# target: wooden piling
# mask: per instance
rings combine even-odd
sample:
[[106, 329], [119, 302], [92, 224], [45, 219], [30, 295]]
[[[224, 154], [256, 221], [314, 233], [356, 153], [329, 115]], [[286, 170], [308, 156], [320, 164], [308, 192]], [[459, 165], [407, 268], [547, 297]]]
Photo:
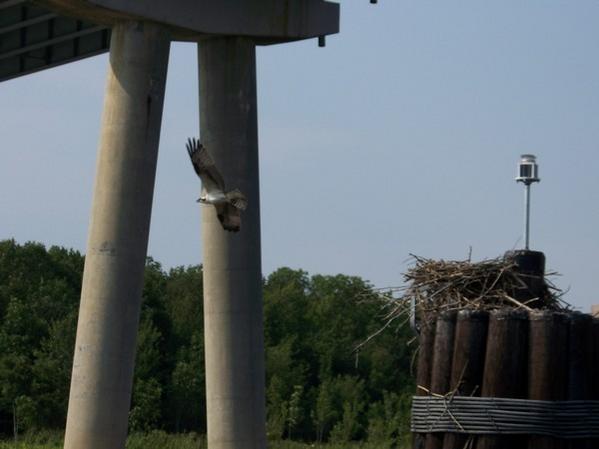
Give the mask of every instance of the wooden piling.
[[[528, 315], [524, 311], [509, 309], [492, 311], [490, 315], [481, 397], [526, 398], [527, 392], [528, 321]], [[527, 447], [527, 437], [519, 435], [483, 435], [478, 438], [476, 449], [523, 449]]]
[[[440, 314], [437, 319], [435, 340], [433, 351], [433, 360], [431, 374], [431, 394], [437, 394], [444, 395], [449, 392], [451, 376], [451, 367], [453, 355], [454, 342], [456, 319], [457, 311], [445, 311]], [[443, 449], [444, 434], [437, 432], [426, 434], [424, 449]]]
[[[593, 349], [592, 345], [593, 325], [593, 316], [577, 312], [570, 315], [568, 355], [569, 355], [568, 368], [568, 375], [567, 390], [568, 400], [587, 400], [591, 398], [594, 389], [593, 384]], [[573, 439], [569, 441], [569, 448], [574, 449], [592, 449], [592, 439], [581, 438], [583, 439]]]
[[[593, 387], [591, 399], [594, 400], [599, 400], [599, 318], [595, 317], [592, 321], [592, 340], [593, 360], [592, 364], [593, 368], [592, 378], [593, 380]], [[599, 447], [599, 438], [593, 438], [591, 446], [596, 448]]]
[[[457, 314], [452, 366], [451, 371], [450, 390], [454, 392], [456, 396], [480, 396], [482, 384], [489, 316], [488, 311], [462, 310]], [[468, 440], [475, 437], [464, 434], [448, 433], [444, 436], [443, 449], [463, 449]]]
[[[417, 365], [416, 380], [417, 388], [416, 395], [421, 396], [429, 394], [430, 386], [431, 374], [435, 336], [436, 320], [431, 323], [424, 323], [419, 336], [418, 361]], [[424, 449], [426, 434], [413, 433], [413, 449]]]
[[512, 260], [516, 265], [515, 270], [519, 273], [520, 277], [521, 285], [514, 285], [514, 289], [511, 293], [514, 299], [526, 303], [533, 308], [540, 308], [546, 306], [546, 293], [547, 289], [544, 277], [545, 269], [545, 256], [542, 252], [526, 250], [515, 250], [506, 253], [505, 258]]
[[593, 368], [593, 372], [592, 376], [593, 380], [593, 386], [592, 395], [591, 399], [595, 400], [599, 400], [599, 318], [594, 317], [592, 320], [592, 342], [593, 360], [592, 364]]
[[[529, 313], [529, 341], [528, 364], [528, 398], [535, 400], [567, 400], [568, 361], [568, 332], [569, 322], [566, 314], [548, 311], [535, 311]], [[528, 449], [568, 449], [568, 442], [564, 439], [539, 435], [530, 435], [528, 439]]]

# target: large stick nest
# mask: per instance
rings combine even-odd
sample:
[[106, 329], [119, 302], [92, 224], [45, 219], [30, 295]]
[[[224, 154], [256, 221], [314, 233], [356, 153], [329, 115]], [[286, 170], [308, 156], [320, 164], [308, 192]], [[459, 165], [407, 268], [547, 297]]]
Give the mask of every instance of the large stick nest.
[[[414, 263], [404, 275], [405, 286], [386, 290], [387, 302], [386, 327], [399, 318], [402, 324], [407, 323], [411, 316], [413, 307], [416, 314], [415, 318], [422, 324], [427, 323], [440, 312], [463, 309], [488, 310], [507, 308], [518, 308], [527, 310], [544, 309], [559, 311], [569, 310], [570, 306], [561, 299], [563, 292], [555, 286], [547, 277], [557, 275], [551, 272], [542, 277], [521, 273], [513, 258], [505, 257], [487, 260], [479, 262], [434, 260], [412, 255]], [[536, 285], [532, 296], [530, 284]]]

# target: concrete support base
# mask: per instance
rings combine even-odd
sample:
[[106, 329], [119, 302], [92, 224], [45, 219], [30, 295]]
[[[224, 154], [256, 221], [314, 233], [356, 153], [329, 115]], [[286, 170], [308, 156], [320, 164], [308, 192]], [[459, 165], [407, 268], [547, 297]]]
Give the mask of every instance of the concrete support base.
[[97, 166], [96, 180], [85, 264], [65, 438], [65, 449], [119, 449], [125, 447], [140, 306], [158, 149], [170, 40], [159, 26], [146, 23], [124, 23], [113, 28], [110, 52], [110, 61]]
[[248, 198], [248, 209], [243, 213], [240, 233], [224, 232], [212, 206], [202, 206], [202, 222], [204, 294], [204, 308], [208, 445], [210, 449], [264, 449], [266, 445], [265, 418], [264, 355], [262, 307], [257, 118], [255, 47], [252, 41], [246, 38], [227, 37], [205, 40], [199, 46], [200, 108], [200, 122], [201, 140], [213, 157], [225, 180], [227, 189], [239, 188]]

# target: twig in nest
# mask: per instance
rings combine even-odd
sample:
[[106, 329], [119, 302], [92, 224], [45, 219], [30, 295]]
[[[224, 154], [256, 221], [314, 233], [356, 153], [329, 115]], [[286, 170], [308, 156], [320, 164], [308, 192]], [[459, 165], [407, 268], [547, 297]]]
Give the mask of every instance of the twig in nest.
[[[527, 288], [531, 275], [520, 273], [513, 258], [499, 258], [473, 262], [469, 259], [465, 261], [432, 260], [412, 254], [413, 265], [404, 275], [404, 286], [384, 290], [378, 297], [384, 299], [382, 308], [386, 311], [382, 328], [366, 340], [366, 342], [386, 328], [400, 316], [410, 318], [410, 303], [414, 300], [417, 317], [421, 325], [425, 325], [441, 312], [466, 308], [476, 310], [491, 310], [509, 307], [521, 308], [529, 311], [535, 308], [543, 308], [551, 310], [569, 310], [570, 306], [562, 299], [564, 293], [545, 277], [542, 282], [541, 294], [537, 298], [523, 302], [516, 299], [517, 292]], [[553, 271], [546, 276], [556, 276]], [[405, 320], [400, 323], [405, 324]]]

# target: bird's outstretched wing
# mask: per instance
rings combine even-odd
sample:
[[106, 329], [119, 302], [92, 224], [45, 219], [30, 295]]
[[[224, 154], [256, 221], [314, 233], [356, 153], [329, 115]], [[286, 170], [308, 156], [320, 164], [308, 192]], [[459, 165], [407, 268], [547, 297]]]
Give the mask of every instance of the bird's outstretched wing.
[[225, 187], [224, 179], [216, 167], [214, 162], [207, 150], [199, 141], [194, 138], [189, 138], [186, 147], [194, 168], [197, 174], [201, 179], [204, 188], [209, 192], [217, 190], [224, 191]]
[[215, 205], [217, 216], [223, 227], [226, 231], [237, 232], [240, 230], [241, 224], [241, 216], [240, 209], [229, 203], [220, 203], [222, 204]]

